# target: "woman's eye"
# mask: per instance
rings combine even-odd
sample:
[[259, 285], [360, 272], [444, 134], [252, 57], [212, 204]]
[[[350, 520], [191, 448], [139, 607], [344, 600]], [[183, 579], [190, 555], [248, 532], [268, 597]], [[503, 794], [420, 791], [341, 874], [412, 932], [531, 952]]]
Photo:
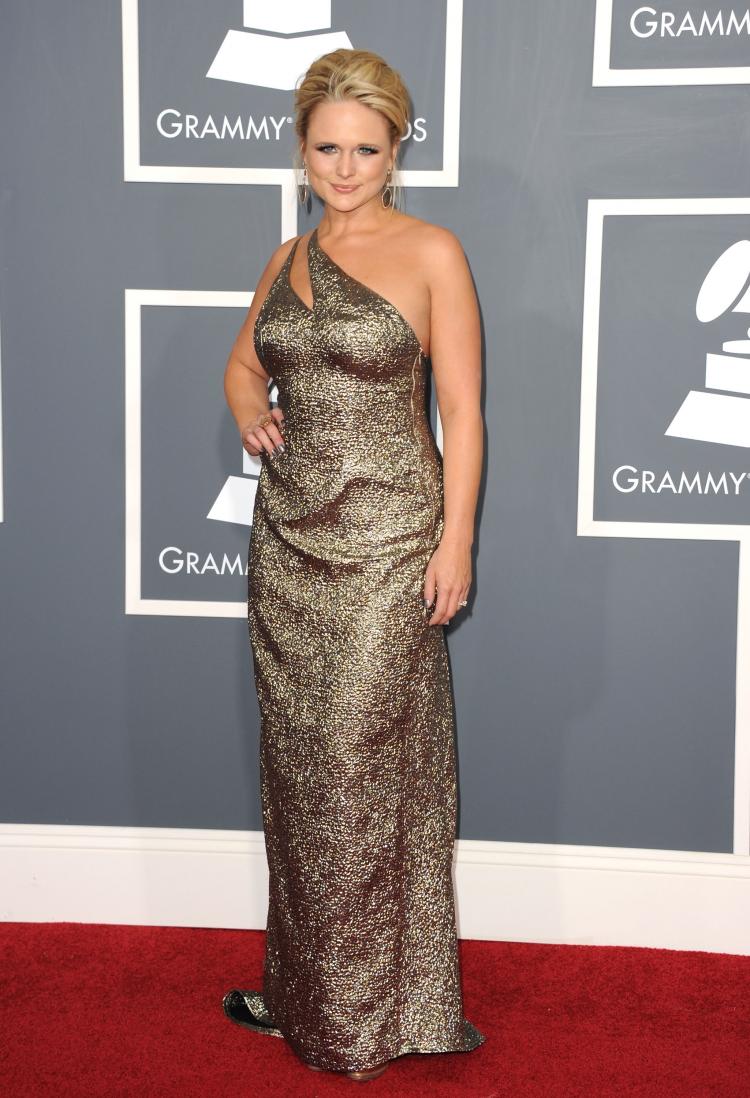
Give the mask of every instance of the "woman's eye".
[[[361, 146], [359, 150], [368, 154], [376, 154], [378, 150], [376, 148], [367, 146]], [[327, 144], [325, 145], [316, 147], [318, 151], [326, 152], [337, 147], [332, 144]]]

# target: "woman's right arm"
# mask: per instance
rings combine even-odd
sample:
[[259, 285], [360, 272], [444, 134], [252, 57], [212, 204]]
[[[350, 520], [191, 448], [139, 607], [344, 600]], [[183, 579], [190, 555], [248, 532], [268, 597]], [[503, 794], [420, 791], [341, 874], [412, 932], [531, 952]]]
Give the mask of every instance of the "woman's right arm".
[[[280, 408], [270, 409], [268, 397], [268, 386], [271, 379], [261, 364], [255, 351], [253, 337], [255, 321], [269, 290], [287, 257], [296, 237], [283, 243], [274, 251], [258, 283], [250, 307], [231, 350], [224, 374], [224, 389], [226, 400], [239, 429], [244, 447], [252, 456], [257, 456], [264, 448], [269, 454], [284, 440], [278, 426], [283, 420], [283, 412]], [[257, 419], [269, 412], [274, 418], [263, 427], [256, 426]]]

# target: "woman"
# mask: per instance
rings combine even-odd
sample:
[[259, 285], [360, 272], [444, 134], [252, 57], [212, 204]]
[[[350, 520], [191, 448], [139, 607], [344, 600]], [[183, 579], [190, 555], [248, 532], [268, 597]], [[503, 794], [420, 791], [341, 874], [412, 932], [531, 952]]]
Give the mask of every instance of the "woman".
[[[451, 686], [443, 626], [466, 604], [471, 584], [471, 550], [482, 453], [480, 340], [477, 301], [463, 251], [454, 234], [396, 210], [392, 180], [401, 136], [407, 131], [408, 99], [402, 80], [380, 57], [367, 51], [340, 49], [314, 61], [295, 94], [296, 127], [306, 180], [325, 205], [316, 230], [281, 245], [269, 260], [227, 364], [224, 390], [248, 453], [262, 458], [248, 558], [248, 623], [261, 719], [261, 791], [270, 887], [263, 992], [233, 989], [223, 998], [227, 1017], [252, 1029], [284, 1037], [309, 1067], [344, 1072], [352, 1079], [372, 1079], [404, 1053], [468, 1051], [485, 1039], [463, 1016], [451, 871], [456, 818], [456, 784]], [[424, 400], [426, 360], [432, 365], [444, 435], [443, 458], [430, 431]], [[278, 407], [268, 409], [270, 379], [278, 386]]]

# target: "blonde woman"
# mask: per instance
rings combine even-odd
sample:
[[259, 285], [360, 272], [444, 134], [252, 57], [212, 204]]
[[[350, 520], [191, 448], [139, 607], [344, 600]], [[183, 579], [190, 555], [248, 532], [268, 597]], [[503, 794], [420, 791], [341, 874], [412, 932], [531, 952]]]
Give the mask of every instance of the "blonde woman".
[[[270, 886], [263, 989], [227, 991], [222, 1005], [231, 1021], [283, 1038], [310, 1068], [341, 1072], [359, 1081], [374, 1078], [401, 1054], [470, 1051], [486, 1039], [463, 1014], [451, 869], [456, 821], [456, 781], [452, 695], [444, 627], [467, 603], [472, 583], [471, 553], [483, 446], [479, 317], [475, 292], [461, 244], [451, 232], [399, 211], [395, 178], [400, 141], [408, 129], [408, 93], [398, 73], [371, 51], [341, 49], [315, 60], [295, 92], [296, 130], [304, 182], [323, 202], [323, 215], [314, 231], [285, 242], [271, 256], [227, 363], [224, 392], [248, 453], [262, 458], [248, 557], [248, 623], [261, 721], [260, 758], [262, 807]], [[432, 367], [443, 430], [443, 455], [430, 429], [424, 400], [427, 362]], [[269, 407], [270, 380], [278, 387], [278, 406]]]

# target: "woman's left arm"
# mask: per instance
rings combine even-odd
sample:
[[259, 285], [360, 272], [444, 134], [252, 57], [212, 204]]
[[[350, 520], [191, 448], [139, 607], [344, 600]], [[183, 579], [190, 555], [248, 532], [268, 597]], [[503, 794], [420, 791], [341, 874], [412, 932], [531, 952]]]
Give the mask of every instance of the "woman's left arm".
[[424, 586], [425, 604], [435, 606], [427, 624], [436, 625], [445, 624], [455, 615], [461, 602], [467, 600], [472, 580], [471, 552], [483, 454], [483, 419], [480, 406], [481, 384], [481, 340], [478, 302], [467, 260], [458, 238], [448, 229], [432, 225], [425, 249], [431, 298], [430, 354], [443, 437], [444, 522], [441, 540], [427, 567]]

